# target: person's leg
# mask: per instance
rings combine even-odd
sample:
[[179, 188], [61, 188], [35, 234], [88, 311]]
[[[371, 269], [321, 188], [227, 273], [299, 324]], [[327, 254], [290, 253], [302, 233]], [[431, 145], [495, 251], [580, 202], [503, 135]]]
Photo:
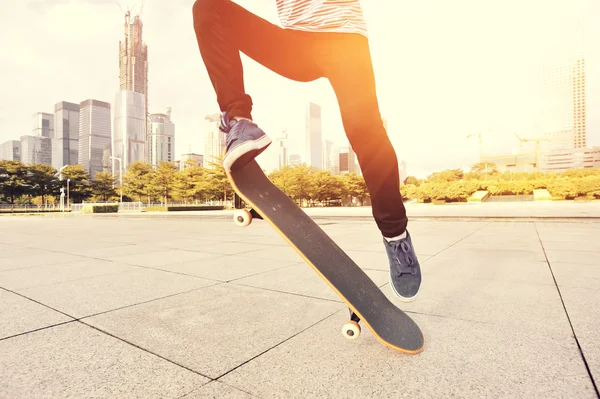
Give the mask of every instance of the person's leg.
[[244, 79], [240, 51], [259, 63], [284, 77], [298, 81], [311, 81], [321, 77], [322, 73], [315, 62], [315, 57], [311, 50], [314, 35], [309, 33], [283, 29], [257, 16], [230, 0], [196, 0], [193, 9], [194, 27], [201, 55], [216, 93], [219, 106], [223, 113], [222, 128], [227, 134], [227, 149], [223, 164], [228, 169], [239, 166], [254, 158], [272, 142], [257, 125], [251, 122], [252, 98], [245, 92]]
[[359, 162], [371, 199], [373, 216], [379, 229], [384, 237], [384, 244], [390, 260], [391, 284], [396, 294], [404, 300], [414, 300], [419, 290], [421, 281], [420, 267], [413, 248], [410, 236], [406, 230], [408, 220], [400, 192], [400, 181], [396, 154], [384, 127], [378, 104], [374, 74], [367, 39], [359, 35], [337, 34], [331, 36], [331, 58], [325, 67], [325, 76], [329, 79], [337, 97], [346, 134]]

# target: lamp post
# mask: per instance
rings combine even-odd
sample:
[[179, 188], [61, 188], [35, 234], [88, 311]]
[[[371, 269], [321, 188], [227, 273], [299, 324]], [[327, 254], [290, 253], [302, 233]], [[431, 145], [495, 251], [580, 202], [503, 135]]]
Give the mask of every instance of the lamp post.
[[69, 186], [70, 180], [68, 177], [67, 182], [67, 206], [70, 211], [70, 207], [69, 190]]
[[120, 193], [120, 201], [122, 204], [122, 195], [123, 197], [122, 188], [123, 183], [122, 178], [122, 160], [120, 159], [122, 158], [110, 156], [111, 159], [119, 161], [119, 169]]

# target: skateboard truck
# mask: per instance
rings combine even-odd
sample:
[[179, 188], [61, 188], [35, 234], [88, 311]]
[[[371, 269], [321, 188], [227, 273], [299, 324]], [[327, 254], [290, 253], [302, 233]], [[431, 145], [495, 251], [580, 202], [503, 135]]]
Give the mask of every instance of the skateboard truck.
[[234, 207], [236, 210], [233, 216], [234, 221], [237, 225], [241, 227], [245, 227], [249, 225], [253, 219], [264, 219], [261, 215], [253, 209], [246, 209], [243, 200], [235, 192], [234, 197]]
[[359, 337], [361, 332], [361, 328], [359, 324], [360, 320], [359, 316], [354, 313], [351, 309], [349, 309], [350, 315], [350, 321], [344, 324], [342, 328], [342, 333], [345, 338], [350, 340], [354, 340]]

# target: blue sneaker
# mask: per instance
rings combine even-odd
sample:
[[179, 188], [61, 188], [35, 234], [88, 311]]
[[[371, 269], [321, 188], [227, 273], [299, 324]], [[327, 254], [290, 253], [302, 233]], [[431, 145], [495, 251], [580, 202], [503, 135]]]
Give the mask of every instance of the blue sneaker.
[[410, 235], [407, 230], [406, 238], [389, 242], [385, 238], [383, 239], [390, 264], [390, 285], [394, 293], [404, 302], [411, 302], [415, 300], [420, 289], [422, 277], [419, 263], [412, 243]]
[[229, 118], [225, 111], [221, 117], [220, 130], [226, 133], [226, 153], [223, 160], [223, 166], [228, 171], [242, 166], [253, 159], [261, 153], [270, 145], [272, 141], [253, 121], [245, 119], [236, 120]]

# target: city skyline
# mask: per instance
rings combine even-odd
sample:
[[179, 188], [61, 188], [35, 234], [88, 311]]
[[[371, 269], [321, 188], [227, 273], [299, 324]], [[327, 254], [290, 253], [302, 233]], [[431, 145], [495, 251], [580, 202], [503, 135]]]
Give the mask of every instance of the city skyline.
[[[566, 23], [585, 13], [582, 7], [599, 7], [591, 2], [556, 2], [550, 5], [537, 0], [524, 4], [509, 0], [500, 10], [491, 2], [463, 1], [450, 5], [437, 1], [434, 13], [430, 7], [402, 2], [389, 2], [380, 10], [373, 1], [363, 1], [370, 37], [382, 112], [388, 120], [388, 131], [399, 158], [407, 162], [410, 174], [419, 175], [445, 168], [469, 166], [478, 160], [477, 144], [464, 137], [476, 131], [492, 131], [484, 145], [494, 148], [513, 146], [515, 131], [527, 136], [532, 124], [534, 71], [551, 44], [564, 54], [574, 39]], [[109, 102], [119, 88], [115, 73], [115, 49], [123, 34], [123, 12], [114, 4], [91, 4], [75, 0], [69, 3], [48, 1], [42, 9], [27, 2], [16, 6], [34, 27], [30, 33], [17, 29], [19, 18], [9, 20], [0, 29], [7, 34], [11, 27], [19, 32], [2, 59], [9, 71], [1, 79], [6, 91], [0, 109], [0, 143], [29, 134], [32, 113], [50, 111], [53, 104], [62, 99], [92, 98]], [[176, 160], [191, 147], [195, 152], [202, 151], [205, 138], [201, 127], [205, 115], [218, 110], [214, 94], [200, 58], [191, 23], [191, 1], [168, 5], [149, 3], [143, 11], [144, 41], [151, 49], [148, 55], [150, 92], [148, 113], [152, 113], [171, 105], [177, 114], [178, 136], [175, 152]], [[289, 148], [304, 154], [304, 106], [311, 101], [322, 106], [323, 138], [342, 145], [346, 142], [335, 97], [325, 81], [298, 83], [285, 80], [244, 57], [247, 87], [255, 102], [254, 117], [274, 139], [284, 127], [288, 132]], [[595, 54], [586, 53], [589, 97], [598, 96], [599, 77], [598, 44], [598, 20], [589, 19], [585, 33], [585, 49], [597, 49]], [[273, 1], [246, 1], [238, 3], [277, 25], [278, 21]], [[598, 122], [589, 111], [588, 145], [598, 145]], [[11, 84], [22, 73], [28, 73], [26, 85], [16, 86]], [[389, 29], [394, 12], [401, 16], [392, 33]], [[600, 101], [591, 97], [587, 103], [588, 109], [599, 108]], [[465, 6], [479, 18], [462, 16]], [[542, 22], [537, 17], [541, 8], [544, 16]], [[489, 16], [489, 8], [494, 8], [494, 18]], [[587, 10], [586, 16], [599, 15]], [[66, 48], [59, 51], [46, 51], [54, 48]], [[45, 28], [43, 36], [35, 32]], [[399, 51], [389, 51], [390, 44]]]

